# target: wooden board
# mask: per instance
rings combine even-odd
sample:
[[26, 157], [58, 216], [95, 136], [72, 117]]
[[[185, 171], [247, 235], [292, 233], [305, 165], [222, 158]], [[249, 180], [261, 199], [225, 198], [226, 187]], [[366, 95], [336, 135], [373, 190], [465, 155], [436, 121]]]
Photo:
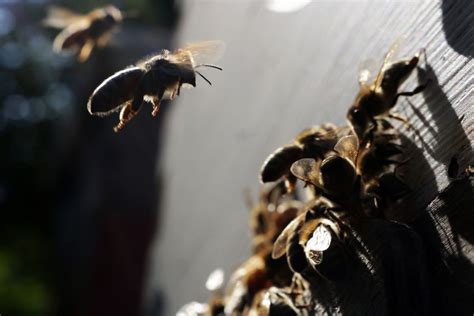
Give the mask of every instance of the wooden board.
[[[204, 73], [214, 83], [211, 88], [201, 79], [194, 90], [183, 90], [180, 97], [170, 104], [160, 170], [163, 179], [160, 232], [155, 241], [149, 266], [146, 306], [158, 305], [160, 293], [164, 294], [165, 314], [172, 314], [183, 304], [192, 300], [205, 301], [208, 296], [203, 286], [207, 276], [214, 268], [223, 267], [229, 274], [249, 253], [248, 213], [244, 201], [243, 189], [250, 188], [256, 197], [259, 169], [266, 156], [278, 147], [288, 142], [303, 128], [324, 122], [345, 123], [345, 113], [356, 95], [359, 64], [372, 57], [379, 64], [391, 44], [402, 35], [405, 39], [399, 56], [408, 56], [426, 47], [428, 64], [426, 73], [433, 81], [424, 93], [410, 98], [411, 107], [406, 99], [400, 100], [397, 110], [408, 118], [419, 136], [410, 131], [403, 131], [412, 144], [413, 161], [407, 175], [416, 192], [404, 217], [411, 218], [449, 184], [446, 170], [453, 156], [457, 155], [460, 171], [473, 161], [472, 149], [474, 141], [473, 106], [474, 1], [448, 1], [344, 2], [314, 1], [296, 12], [279, 13], [269, 10], [267, 1], [183, 1], [184, 8], [176, 45], [199, 40], [218, 39], [226, 42], [227, 50], [220, 63], [225, 72], [209, 70]], [[406, 85], [413, 88], [417, 83], [417, 75]]]

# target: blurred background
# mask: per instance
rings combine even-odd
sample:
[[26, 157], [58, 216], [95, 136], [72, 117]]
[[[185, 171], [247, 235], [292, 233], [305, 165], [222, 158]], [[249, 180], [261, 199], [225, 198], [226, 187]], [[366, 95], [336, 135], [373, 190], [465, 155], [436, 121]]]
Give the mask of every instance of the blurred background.
[[[303, 128], [328, 121], [340, 124], [345, 123], [345, 113], [357, 91], [357, 73], [361, 62], [370, 58], [380, 60], [393, 42], [401, 35], [407, 39], [401, 55], [410, 55], [425, 46], [447, 108], [423, 106], [430, 95], [412, 97], [411, 102], [422, 115], [450, 114], [450, 121], [456, 121], [457, 132], [447, 136], [429, 132], [425, 134], [435, 150], [424, 155], [434, 171], [419, 175], [418, 187], [428, 188], [417, 196], [416, 206], [423, 206], [448, 184], [444, 167], [455, 152], [459, 155], [462, 169], [472, 158], [472, 109], [467, 104], [472, 95], [472, 27], [468, 28], [469, 13], [474, 11], [472, 1], [396, 1], [392, 2], [281, 0], [204, 0], [200, 1], [148, 0], [111, 1], [116, 6], [135, 15], [124, 22], [107, 47], [95, 50], [85, 63], [78, 63], [74, 56], [54, 53], [50, 47], [58, 31], [41, 25], [49, 4], [61, 5], [83, 14], [110, 1], [93, 1], [0, 0], [0, 315], [172, 315], [186, 301], [207, 299], [204, 283], [209, 272], [222, 266], [228, 275], [250, 252], [244, 191], [249, 188], [256, 200], [259, 185], [257, 176], [261, 163], [276, 148], [288, 142]], [[225, 72], [209, 70], [204, 74], [213, 82], [212, 88], [199, 78], [196, 89], [184, 90], [176, 101], [163, 105], [159, 116], [153, 119], [146, 108], [117, 135], [111, 130], [118, 120], [117, 115], [102, 119], [88, 115], [85, 105], [91, 93], [105, 78], [142, 58], [166, 48], [180, 47], [185, 43], [213, 39], [224, 40], [228, 50], [218, 63]], [[471, 82], [471, 90], [457, 86]], [[439, 144], [454, 144], [447, 151]], [[412, 119], [414, 113], [409, 110], [404, 115]], [[467, 119], [457, 121], [467, 113]]]
[[2, 216], [0, 232], [0, 314], [5, 315], [138, 315], [140, 310], [145, 267], [145, 258], [157, 225], [158, 177], [154, 172], [158, 155], [159, 127], [166, 111], [155, 121], [148, 115], [137, 118], [136, 126], [121, 135], [115, 135], [112, 130], [117, 118], [106, 121], [91, 117], [86, 110], [87, 99], [96, 86], [110, 75], [143, 57], [172, 46], [172, 39], [180, 12], [172, 0], [154, 1], [142, 0], [113, 2], [119, 9], [133, 11], [134, 18], [129, 18], [107, 47], [95, 51], [86, 63], [78, 63], [74, 56], [52, 52], [52, 42], [59, 31], [42, 25], [49, 5], [63, 6], [82, 14], [109, 3], [105, 1], [28, 1], [0, 1], [0, 207]]

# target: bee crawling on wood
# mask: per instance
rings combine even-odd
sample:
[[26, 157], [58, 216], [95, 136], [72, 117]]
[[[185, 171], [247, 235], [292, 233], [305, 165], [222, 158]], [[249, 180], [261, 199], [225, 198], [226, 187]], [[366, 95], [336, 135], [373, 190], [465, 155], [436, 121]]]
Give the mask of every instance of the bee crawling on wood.
[[424, 90], [427, 86], [428, 82], [418, 86], [414, 90], [399, 92], [399, 88], [416, 68], [419, 62], [421, 54], [425, 54], [425, 50], [422, 49], [412, 57], [407, 59], [391, 62], [399, 45], [399, 41], [397, 41], [385, 56], [383, 63], [374, 81], [369, 83], [370, 72], [364, 69], [360, 74], [359, 78], [360, 90], [353, 104], [349, 109], [347, 116], [348, 120], [359, 140], [362, 140], [375, 125], [375, 120], [380, 117], [386, 116], [400, 120], [407, 124], [407, 120], [399, 116], [394, 113], [390, 115], [389, 111], [395, 106], [397, 101], [400, 96], [412, 96]]
[[312, 297], [309, 283], [298, 274], [293, 275], [292, 285], [280, 288], [276, 287], [271, 287], [268, 289], [262, 290], [256, 297], [248, 315], [262, 316], [271, 315], [308, 316], [313, 314], [311, 311], [313, 307]]
[[286, 185], [291, 192], [297, 180], [290, 171], [291, 165], [296, 161], [303, 158], [323, 159], [328, 152], [332, 150], [338, 139], [342, 135], [347, 134], [348, 128], [340, 128], [328, 123], [321, 126], [315, 126], [301, 131], [296, 137], [293, 143], [280, 147], [267, 157], [261, 168], [260, 174], [260, 178], [263, 183], [276, 181], [283, 177], [286, 181]]
[[307, 158], [296, 161], [291, 167], [292, 174], [297, 178], [317, 188], [318, 192], [354, 213], [362, 211], [367, 214], [378, 214], [383, 203], [386, 208], [388, 203], [402, 197], [408, 193], [409, 189], [397, 175], [397, 168], [405, 162], [399, 160], [404, 148], [397, 142], [399, 138], [398, 134], [389, 132], [391, 125], [382, 120], [378, 120], [372, 134], [371, 139], [360, 143], [358, 137], [352, 134], [341, 137], [334, 147], [332, 152], [328, 153], [326, 158], [322, 160]]
[[161, 101], [165, 99], [173, 100], [180, 92], [182, 85], [196, 86], [196, 73], [211, 85], [210, 81], [200, 73], [197, 69], [201, 67], [207, 67], [222, 70], [220, 67], [200, 61], [207, 58], [210, 54], [214, 54], [223, 48], [223, 42], [209, 41], [192, 44], [172, 52], [165, 50], [158, 54], [116, 73], [108, 78], [97, 87], [90, 97], [87, 106], [90, 114], [103, 117], [119, 111], [119, 122], [114, 128], [115, 133], [119, 131], [139, 112], [144, 101], [150, 102], [153, 108], [152, 115], [156, 116], [159, 111]]
[[271, 256], [274, 241], [291, 220], [292, 221], [303, 206], [301, 202], [290, 199], [291, 196], [282, 197], [287, 193], [284, 183], [284, 179], [280, 179], [279, 181], [263, 187], [260, 196], [260, 200], [258, 204], [252, 208], [250, 222], [253, 233], [252, 241], [253, 255], [239, 266], [237, 270], [233, 273], [228, 284], [225, 299], [225, 315], [238, 315], [245, 314], [250, 311], [261, 293], [272, 286], [287, 286], [291, 283], [292, 277], [292, 273], [284, 259], [274, 260]]
[[102, 8], [98, 8], [85, 15], [79, 15], [68, 9], [54, 6], [49, 7], [47, 18], [43, 20], [43, 25], [63, 29], [56, 37], [53, 43], [53, 49], [55, 52], [70, 51], [76, 52], [78, 60], [82, 62], [87, 60], [95, 46], [102, 47], [106, 46], [110, 39], [113, 32], [122, 22], [124, 17], [121, 11], [113, 5], [109, 5]]
[[260, 193], [259, 203], [251, 206], [250, 219], [250, 227], [252, 231], [252, 244], [253, 252], [257, 253], [272, 246], [279, 233], [284, 229], [289, 222], [295, 218], [302, 207], [303, 203], [295, 199], [294, 195], [288, 194], [284, 179], [280, 179], [279, 181], [269, 184], [264, 185]]
[[310, 202], [305, 211], [293, 220], [282, 232], [274, 244], [272, 254], [272, 258], [277, 259], [281, 257], [286, 253], [288, 264], [294, 273], [302, 273], [310, 266], [317, 271], [316, 267], [322, 263], [324, 251], [328, 250], [333, 242], [333, 236], [340, 240], [345, 238], [347, 225], [343, 219], [344, 214], [340, 207], [323, 197], [320, 197]]

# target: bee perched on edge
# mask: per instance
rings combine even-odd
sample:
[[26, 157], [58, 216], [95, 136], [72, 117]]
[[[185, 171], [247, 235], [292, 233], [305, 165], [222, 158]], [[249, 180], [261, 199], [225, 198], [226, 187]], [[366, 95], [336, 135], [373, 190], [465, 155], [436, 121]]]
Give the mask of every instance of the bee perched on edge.
[[47, 18], [42, 21], [44, 25], [51, 27], [63, 29], [56, 37], [53, 44], [53, 50], [58, 53], [64, 51], [72, 51], [77, 53], [77, 58], [81, 63], [87, 60], [95, 46], [104, 47], [109, 41], [113, 31], [123, 22], [123, 14], [119, 9], [111, 5], [102, 8], [98, 8], [85, 15], [79, 15], [65, 8], [53, 6], [49, 7]]
[[185, 84], [196, 87], [196, 73], [211, 85], [211, 82], [196, 69], [200, 67], [207, 67], [222, 70], [220, 67], [205, 63], [201, 63], [201, 59], [206, 59], [210, 54], [214, 54], [223, 49], [223, 43], [218, 41], [209, 41], [192, 44], [172, 52], [164, 49], [161, 53], [118, 72], [108, 78], [97, 87], [90, 97], [87, 106], [89, 113], [102, 117], [107, 116], [115, 112], [120, 111], [119, 117], [120, 121], [114, 128], [115, 133], [121, 130], [139, 111], [144, 101], [149, 101], [153, 105], [152, 115], [156, 117], [160, 108], [160, 102], [167, 98], [172, 100], [180, 94], [181, 87]]
[[426, 53], [423, 48], [411, 58], [392, 62], [394, 56], [400, 41], [397, 41], [391, 48], [385, 56], [383, 63], [374, 81], [369, 83], [370, 72], [366, 70], [361, 71], [359, 78], [360, 90], [353, 104], [349, 109], [347, 114], [347, 118], [354, 131], [362, 144], [362, 141], [376, 125], [375, 121], [379, 117], [387, 116], [396, 119], [401, 120], [406, 123], [405, 119], [388, 112], [395, 106], [399, 96], [412, 96], [424, 90], [427, 86], [429, 82], [420, 85], [412, 91], [408, 91], [398, 92], [399, 87], [401, 86], [418, 65], [421, 55]]

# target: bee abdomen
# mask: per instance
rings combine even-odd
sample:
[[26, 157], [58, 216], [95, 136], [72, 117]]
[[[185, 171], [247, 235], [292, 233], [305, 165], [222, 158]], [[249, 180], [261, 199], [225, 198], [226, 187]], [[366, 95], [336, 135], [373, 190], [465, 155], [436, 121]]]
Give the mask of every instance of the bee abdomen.
[[101, 116], [105, 116], [120, 109], [121, 105], [132, 98], [139, 84], [144, 72], [140, 67], [131, 67], [118, 72], [105, 80], [93, 93], [88, 102], [88, 110], [90, 114]]
[[304, 250], [304, 248], [300, 245], [299, 240], [300, 236], [296, 229], [289, 238], [287, 248], [287, 258], [288, 264], [292, 271], [296, 273], [300, 273], [307, 268], [308, 264]]
[[260, 176], [262, 182], [270, 182], [275, 181], [285, 175], [289, 173], [291, 166], [294, 162], [298, 160], [302, 157], [303, 151], [300, 146], [294, 145], [288, 145], [279, 148], [266, 159], [261, 169]]

